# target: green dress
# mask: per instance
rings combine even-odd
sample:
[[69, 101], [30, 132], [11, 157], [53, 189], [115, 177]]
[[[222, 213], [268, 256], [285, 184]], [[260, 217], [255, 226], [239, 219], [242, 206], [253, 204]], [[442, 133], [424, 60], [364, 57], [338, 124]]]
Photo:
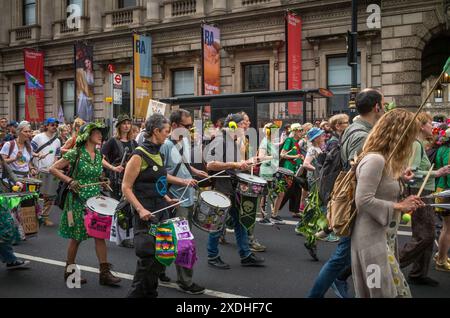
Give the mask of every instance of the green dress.
[[[283, 150], [287, 151], [287, 155], [291, 156], [295, 156], [296, 155], [301, 154], [301, 150], [299, 149], [299, 145], [301, 142], [301, 140], [295, 140], [294, 138], [290, 137], [285, 142], [283, 148]], [[283, 167], [290, 170], [295, 173], [297, 173], [298, 169], [299, 169], [303, 162], [301, 158], [297, 159], [288, 159], [284, 160]]]
[[[61, 219], [59, 230], [59, 235], [64, 238], [69, 239], [73, 239], [77, 241], [83, 241], [89, 238], [84, 225], [85, 204], [88, 199], [100, 195], [100, 186], [94, 186], [92, 187], [81, 188], [79, 195], [73, 195], [70, 192], [67, 197], [64, 210]], [[99, 182], [102, 172], [102, 157], [100, 152], [96, 150], [95, 160], [93, 162], [84, 145], [79, 149], [81, 154], [78, 164], [77, 170], [74, 174], [74, 179], [79, 181], [80, 185], [95, 183]], [[64, 159], [69, 161], [72, 168], [74, 166], [78, 151], [75, 149], [66, 153], [63, 157]], [[67, 215], [67, 211], [72, 211], [74, 223], [73, 227], [69, 226]]]

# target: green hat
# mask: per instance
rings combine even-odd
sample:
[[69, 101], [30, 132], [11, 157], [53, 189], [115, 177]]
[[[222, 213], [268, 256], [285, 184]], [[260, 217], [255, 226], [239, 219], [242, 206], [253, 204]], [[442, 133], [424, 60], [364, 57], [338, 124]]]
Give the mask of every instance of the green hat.
[[94, 123], [88, 123], [81, 127], [76, 141], [76, 145], [79, 146], [83, 145], [89, 138], [93, 130], [97, 129], [101, 131], [104, 141], [108, 136], [109, 128], [106, 127], [104, 123], [98, 122]]
[[128, 121], [132, 121], [130, 117], [126, 114], [122, 114], [118, 116], [118, 119], [116, 124], [116, 128], [118, 128], [123, 122]]

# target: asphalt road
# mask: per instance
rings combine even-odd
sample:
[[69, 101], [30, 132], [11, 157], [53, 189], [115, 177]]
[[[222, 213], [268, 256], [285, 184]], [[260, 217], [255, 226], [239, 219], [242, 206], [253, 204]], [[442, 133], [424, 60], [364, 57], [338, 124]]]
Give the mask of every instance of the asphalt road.
[[[160, 298], [212, 297], [217, 298], [240, 297], [263, 298], [301, 298], [305, 297], [321, 267], [335, 249], [336, 243], [319, 243], [319, 262], [313, 262], [303, 247], [304, 238], [294, 234], [294, 225], [287, 225], [272, 227], [257, 225], [256, 236], [268, 248], [266, 252], [259, 254], [266, 259], [266, 266], [262, 268], [245, 268], [240, 266], [240, 261], [233, 233], [227, 233], [228, 244], [220, 246], [222, 259], [232, 266], [231, 270], [223, 271], [208, 266], [206, 248], [207, 234], [194, 227], [193, 231], [196, 238], [199, 259], [195, 267], [195, 282], [207, 288], [207, 294], [200, 296], [189, 296], [176, 290], [175, 284], [163, 285], [159, 288]], [[67, 241], [57, 236], [57, 227], [52, 228], [41, 228], [39, 236], [15, 246], [15, 252], [21, 257], [32, 260], [31, 270], [8, 272], [0, 265], [0, 297], [29, 298], [121, 298], [127, 295], [135, 268], [136, 260], [134, 250], [118, 247], [114, 244], [108, 243], [109, 260], [114, 266], [114, 271], [120, 274], [123, 280], [120, 287], [115, 288], [100, 286], [95, 271], [98, 267], [93, 240], [86, 241], [80, 247], [77, 263], [88, 268], [83, 268], [83, 277], [87, 278], [88, 284], [79, 289], [67, 289], [63, 279], [63, 268], [66, 257]], [[413, 297], [450, 297], [450, 274], [438, 272], [431, 266], [430, 276], [441, 282], [438, 288], [412, 286]], [[174, 283], [176, 279], [175, 267], [168, 268], [168, 274]], [[55, 209], [52, 214], [52, 220], [58, 224], [60, 212]], [[400, 247], [410, 237], [400, 236]], [[326, 296], [332, 298], [336, 297], [331, 290]], [[295, 221], [287, 217], [288, 213], [283, 213], [287, 220]], [[408, 229], [403, 228], [402, 232], [407, 235]]]

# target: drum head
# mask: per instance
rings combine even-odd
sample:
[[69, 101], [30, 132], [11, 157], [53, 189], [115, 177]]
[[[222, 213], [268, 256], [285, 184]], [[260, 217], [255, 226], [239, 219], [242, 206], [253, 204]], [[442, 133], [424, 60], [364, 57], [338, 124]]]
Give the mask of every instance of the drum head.
[[99, 197], [94, 197], [88, 200], [86, 204], [87, 207], [94, 212], [107, 216], [113, 216], [119, 203], [120, 202], [116, 200], [108, 197], [102, 196], [97, 196]]
[[279, 173], [290, 176], [294, 176], [294, 172], [291, 171], [291, 170], [284, 168], [279, 168], [278, 171]]
[[201, 199], [202, 199], [209, 204], [216, 207], [223, 208], [223, 209], [231, 207], [231, 203], [230, 199], [223, 194], [215, 191], [205, 191], [200, 194]]
[[247, 174], [241, 173], [236, 174], [237, 178], [241, 180], [249, 183], [253, 183], [265, 185], [267, 184], [267, 181], [261, 178], [256, 176], [252, 176]]

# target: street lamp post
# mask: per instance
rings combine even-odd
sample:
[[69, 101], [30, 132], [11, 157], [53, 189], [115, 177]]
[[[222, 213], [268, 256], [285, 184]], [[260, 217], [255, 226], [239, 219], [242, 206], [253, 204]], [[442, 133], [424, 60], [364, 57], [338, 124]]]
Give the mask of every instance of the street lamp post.
[[356, 96], [358, 92], [358, 85], [357, 81], [358, 77], [358, 48], [357, 44], [358, 36], [358, 28], [357, 23], [358, 19], [357, 12], [358, 7], [357, 4], [357, 0], [352, 0], [352, 31], [348, 33], [348, 65], [352, 68], [351, 77], [351, 87], [349, 107], [351, 116], [352, 118], [356, 116]]

